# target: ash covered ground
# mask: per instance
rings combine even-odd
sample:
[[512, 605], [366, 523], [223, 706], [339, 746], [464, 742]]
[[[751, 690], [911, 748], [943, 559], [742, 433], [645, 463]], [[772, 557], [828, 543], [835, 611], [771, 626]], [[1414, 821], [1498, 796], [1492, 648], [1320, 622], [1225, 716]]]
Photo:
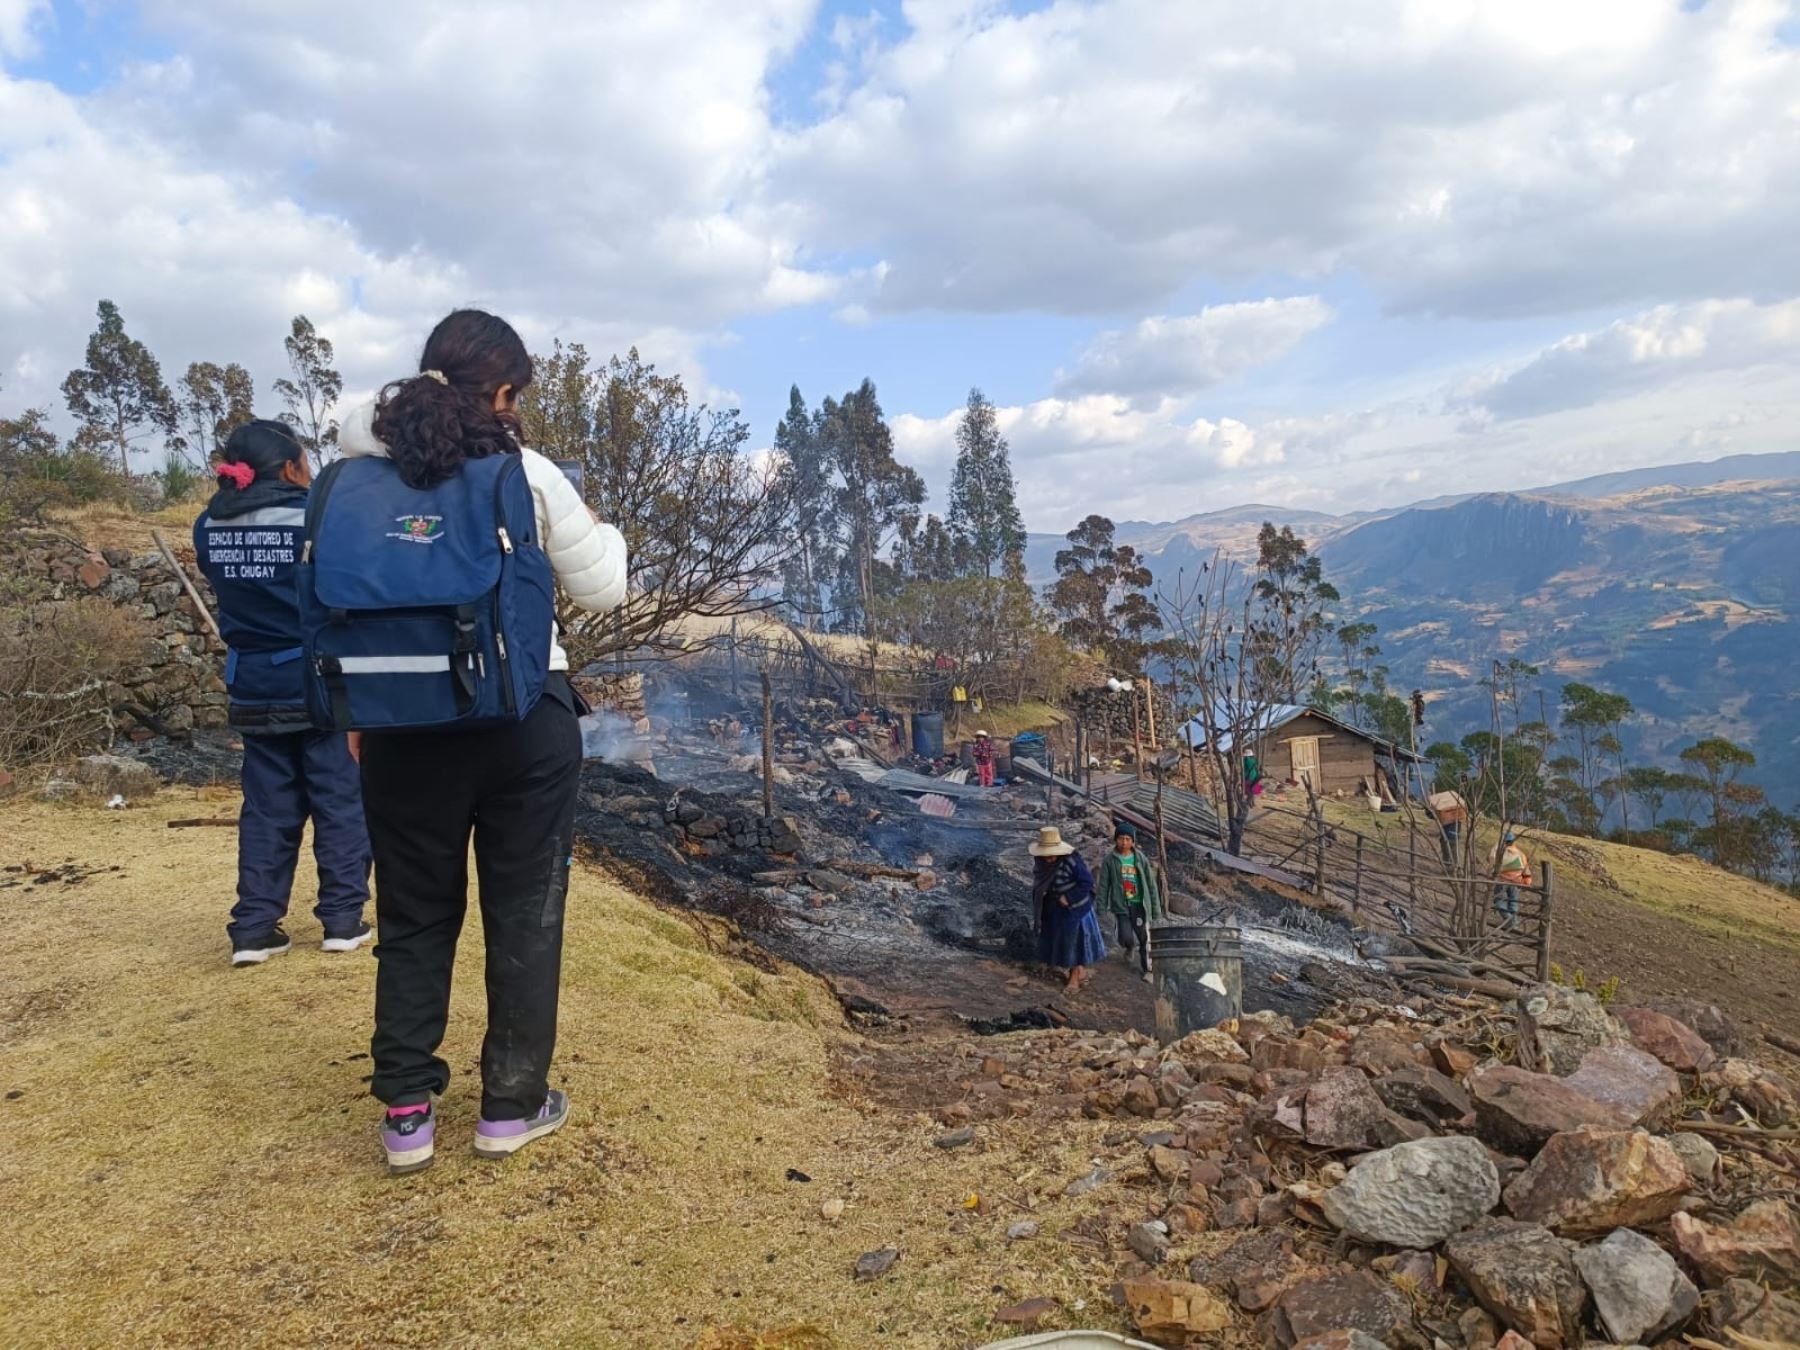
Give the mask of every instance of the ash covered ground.
[[[1070, 795], [1049, 803], [1042, 788], [1003, 788], [960, 802], [950, 820], [922, 814], [916, 798], [865, 780], [870, 766], [836, 758], [851, 748], [824, 728], [809, 732], [789, 725], [778, 730], [774, 798], [780, 848], [769, 848], [754, 736], [720, 742], [702, 726], [675, 728], [658, 739], [654, 773], [638, 764], [596, 760], [586, 766], [576, 834], [596, 858], [662, 901], [728, 916], [770, 952], [827, 978], [852, 1010], [925, 1022], [959, 1019], [984, 1027], [1061, 1024], [1112, 1030], [1154, 1028], [1152, 994], [1115, 949], [1083, 994], [1068, 999], [1055, 979], [1033, 969], [1028, 845], [1041, 824], [1053, 823], [1096, 864], [1111, 838], [1105, 812]], [[1190, 916], [1244, 926], [1246, 1008], [1307, 1019], [1333, 998], [1383, 987], [1363, 966], [1349, 928], [1227, 874], [1207, 871], [1177, 848], [1170, 869]], [[868, 876], [878, 868], [903, 875]]]

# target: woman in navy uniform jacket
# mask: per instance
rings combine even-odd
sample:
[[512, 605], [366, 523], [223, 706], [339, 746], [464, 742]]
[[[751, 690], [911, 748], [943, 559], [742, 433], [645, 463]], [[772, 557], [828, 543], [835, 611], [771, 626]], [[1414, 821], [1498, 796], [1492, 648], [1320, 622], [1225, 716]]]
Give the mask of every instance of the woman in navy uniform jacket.
[[221, 485], [194, 526], [196, 557], [217, 596], [221, 629], [229, 646], [225, 676], [230, 696], [230, 722], [244, 737], [243, 808], [240, 816], [238, 898], [227, 927], [234, 965], [261, 963], [291, 946], [280, 922], [285, 918], [305, 823], [313, 821], [319, 892], [315, 913], [324, 930], [324, 951], [351, 952], [372, 938], [362, 913], [369, 896], [370, 849], [363, 814], [359, 773], [343, 735], [314, 729], [304, 707], [295, 572], [311, 475], [304, 449], [286, 425], [257, 419], [233, 431], [215, 469]]

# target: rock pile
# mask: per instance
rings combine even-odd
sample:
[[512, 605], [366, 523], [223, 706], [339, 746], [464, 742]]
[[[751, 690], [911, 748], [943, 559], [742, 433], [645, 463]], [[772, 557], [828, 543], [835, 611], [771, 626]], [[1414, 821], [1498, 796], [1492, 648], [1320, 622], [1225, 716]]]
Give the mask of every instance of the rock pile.
[[677, 795], [662, 807], [662, 820], [678, 840], [702, 855], [717, 856], [735, 850], [752, 850], [784, 856], [797, 856], [805, 849], [798, 822], [791, 814], [765, 818], [741, 813], [723, 814], [700, 803]]
[[[1252, 1015], [1161, 1048], [1142, 1036], [1049, 1031], [997, 1038], [970, 1068], [964, 1100], [940, 1114], [948, 1124], [1057, 1110], [1120, 1123], [1106, 1141], [1124, 1151], [1063, 1186], [1064, 1198], [1108, 1197], [1104, 1227], [1122, 1263], [1116, 1295], [1146, 1338], [1164, 1345], [1212, 1344], [1230, 1320], [1249, 1315], [1267, 1346], [1444, 1347], [1451, 1350], [1655, 1343], [1681, 1332], [1795, 1344], [1800, 1248], [1790, 1159], [1773, 1168], [1710, 1112], [1793, 1123], [1793, 1085], [1750, 1061], [1726, 1060], [1703, 1075], [1668, 1063], [1709, 1064], [1701, 1035], [1669, 1014], [1612, 1016], [1584, 994], [1542, 988], [1472, 1037], [1469, 1012], [1343, 1004], [1301, 1031], [1274, 1014]], [[1563, 1075], [1498, 1062], [1523, 1045]], [[1708, 1103], [1681, 1120], [1683, 1104]]]
[[[0, 565], [36, 599], [36, 622], [52, 622], [56, 609], [83, 597], [96, 597], [114, 605], [141, 629], [143, 648], [120, 679], [108, 684], [104, 696], [119, 732], [134, 741], [145, 741], [161, 732], [184, 733], [194, 729], [224, 727], [228, 700], [222, 677], [223, 648], [211, 635], [159, 553], [135, 554], [119, 549], [91, 551], [51, 533], [20, 531], [7, 541]], [[203, 578], [193, 577], [208, 605], [213, 600]]]

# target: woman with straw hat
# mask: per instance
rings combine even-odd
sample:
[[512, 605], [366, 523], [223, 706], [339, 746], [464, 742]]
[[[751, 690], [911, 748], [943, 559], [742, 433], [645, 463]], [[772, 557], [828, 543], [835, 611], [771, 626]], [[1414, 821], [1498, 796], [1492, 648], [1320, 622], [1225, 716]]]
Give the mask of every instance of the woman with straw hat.
[[1106, 951], [1094, 904], [1094, 881], [1090, 869], [1073, 846], [1063, 840], [1056, 826], [1041, 827], [1036, 842], [1028, 847], [1035, 862], [1033, 894], [1038, 920], [1038, 959], [1053, 968], [1068, 972], [1065, 989], [1072, 994], [1080, 991], [1091, 977], [1090, 968], [1105, 958]]

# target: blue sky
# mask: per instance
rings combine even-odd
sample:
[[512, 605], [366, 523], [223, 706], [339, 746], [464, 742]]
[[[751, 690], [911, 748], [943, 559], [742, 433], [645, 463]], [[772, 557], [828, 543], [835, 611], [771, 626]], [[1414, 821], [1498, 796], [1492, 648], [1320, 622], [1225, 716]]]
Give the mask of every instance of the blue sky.
[[765, 444], [795, 382], [812, 401], [875, 378], [902, 453], [942, 487], [956, 412], [972, 384], [999, 405], [1032, 527], [1059, 530], [1090, 510], [1161, 519], [1249, 501], [1354, 510], [1447, 491], [1525, 486], [1626, 466], [1789, 448], [1800, 399], [1800, 128], [1792, 114], [1800, 18], [1789, 0], [1468, 0], [1423, 7], [1392, 0], [1304, 0], [1274, 8], [1136, 0], [823, 0], [683, 0], [629, 9], [561, 0], [383, 4], [0, 0], [0, 406], [55, 406], [103, 294], [176, 373], [193, 359], [242, 359], [268, 388], [288, 316], [306, 311], [336, 343], [349, 387], [360, 394], [405, 368], [434, 316], [460, 302], [506, 312], [536, 344], [561, 336], [603, 353], [633, 344], [713, 398], [735, 401]]

